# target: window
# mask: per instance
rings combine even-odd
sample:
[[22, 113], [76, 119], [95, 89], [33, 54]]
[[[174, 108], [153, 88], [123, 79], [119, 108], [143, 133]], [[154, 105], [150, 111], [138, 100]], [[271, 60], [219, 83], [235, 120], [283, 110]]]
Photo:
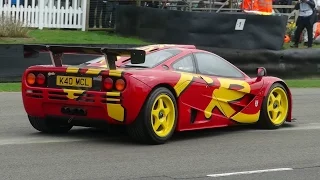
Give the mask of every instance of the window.
[[174, 62], [172, 67], [176, 70], [179, 71], [191, 72], [195, 72], [194, 64], [193, 63], [193, 59], [191, 55], [187, 55], [189, 56], [186, 56]]
[[131, 64], [130, 62], [125, 64], [125, 68], [127, 65], [128, 67], [130, 66], [134, 67], [135, 66], [151, 68], [160, 64], [166, 60], [180, 53], [181, 51], [182, 50], [174, 49], [163, 49], [165, 50], [156, 51], [146, 55], [145, 62], [140, 64]]
[[230, 77], [234, 77], [239, 78], [243, 77], [243, 74], [238, 70], [231, 65], [226, 61], [220, 57], [219, 56], [207, 53], [195, 53], [196, 60], [200, 74], [204, 74], [216, 76]]

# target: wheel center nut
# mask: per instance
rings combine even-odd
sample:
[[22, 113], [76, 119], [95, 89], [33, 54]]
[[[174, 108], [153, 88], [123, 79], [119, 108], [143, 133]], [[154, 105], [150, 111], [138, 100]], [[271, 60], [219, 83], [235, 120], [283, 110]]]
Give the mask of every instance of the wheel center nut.
[[163, 118], [164, 115], [163, 112], [159, 112], [159, 116], [158, 114], [159, 118], [159, 119]]

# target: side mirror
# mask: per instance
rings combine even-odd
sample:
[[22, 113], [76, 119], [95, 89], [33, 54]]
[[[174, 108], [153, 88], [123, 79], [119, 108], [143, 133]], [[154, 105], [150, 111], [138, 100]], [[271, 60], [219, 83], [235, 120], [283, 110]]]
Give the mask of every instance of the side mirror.
[[267, 75], [267, 71], [266, 68], [262, 67], [258, 67], [257, 70], [257, 77], [262, 77]]

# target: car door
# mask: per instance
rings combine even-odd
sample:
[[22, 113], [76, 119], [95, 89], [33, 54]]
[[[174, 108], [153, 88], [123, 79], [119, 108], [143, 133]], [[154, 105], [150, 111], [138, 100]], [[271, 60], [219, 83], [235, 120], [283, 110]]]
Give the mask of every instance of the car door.
[[203, 52], [194, 52], [195, 61], [197, 69], [198, 74], [210, 76], [213, 80], [213, 83], [210, 87], [210, 91], [205, 91], [208, 93], [204, 95], [211, 101], [206, 105], [204, 112], [206, 118], [212, 118], [214, 109], [219, 111], [215, 111], [217, 116], [221, 115], [221, 113], [227, 118], [229, 119], [239, 110], [232, 106], [232, 102], [234, 102], [242, 98], [247, 94], [250, 93], [250, 86], [245, 80], [245, 76], [239, 70], [235, 68], [229, 63], [222, 58], [214, 54]]
[[[209, 86], [213, 84], [213, 79], [208, 76], [200, 75], [196, 73], [196, 68], [194, 60], [194, 57], [192, 53], [190, 53], [174, 61], [171, 65], [172, 69], [178, 73], [187, 74], [193, 76], [192, 82], [190, 84], [179, 98], [180, 102], [184, 103], [179, 107], [184, 106], [189, 106], [181, 109], [188, 109], [188, 112], [182, 112], [178, 115], [185, 116], [183, 119], [191, 119], [191, 124], [196, 124], [208, 122], [208, 118], [203, 117], [207, 104], [211, 101], [207, 97], [211, 92], [210, 88]], [[192, 117], [189, 116], [190, 112]]]

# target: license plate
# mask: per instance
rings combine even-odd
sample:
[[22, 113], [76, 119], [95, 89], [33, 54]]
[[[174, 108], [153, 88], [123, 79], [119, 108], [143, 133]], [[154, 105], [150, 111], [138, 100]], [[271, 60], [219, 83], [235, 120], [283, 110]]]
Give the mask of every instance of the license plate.
[[65, 76], [57, 76], [56, 81], [56, 85], [61, 86], [67, 86], [78, 87], [82, 87], [91, 88], [92, 86], [92, 78], [84, 77]]

